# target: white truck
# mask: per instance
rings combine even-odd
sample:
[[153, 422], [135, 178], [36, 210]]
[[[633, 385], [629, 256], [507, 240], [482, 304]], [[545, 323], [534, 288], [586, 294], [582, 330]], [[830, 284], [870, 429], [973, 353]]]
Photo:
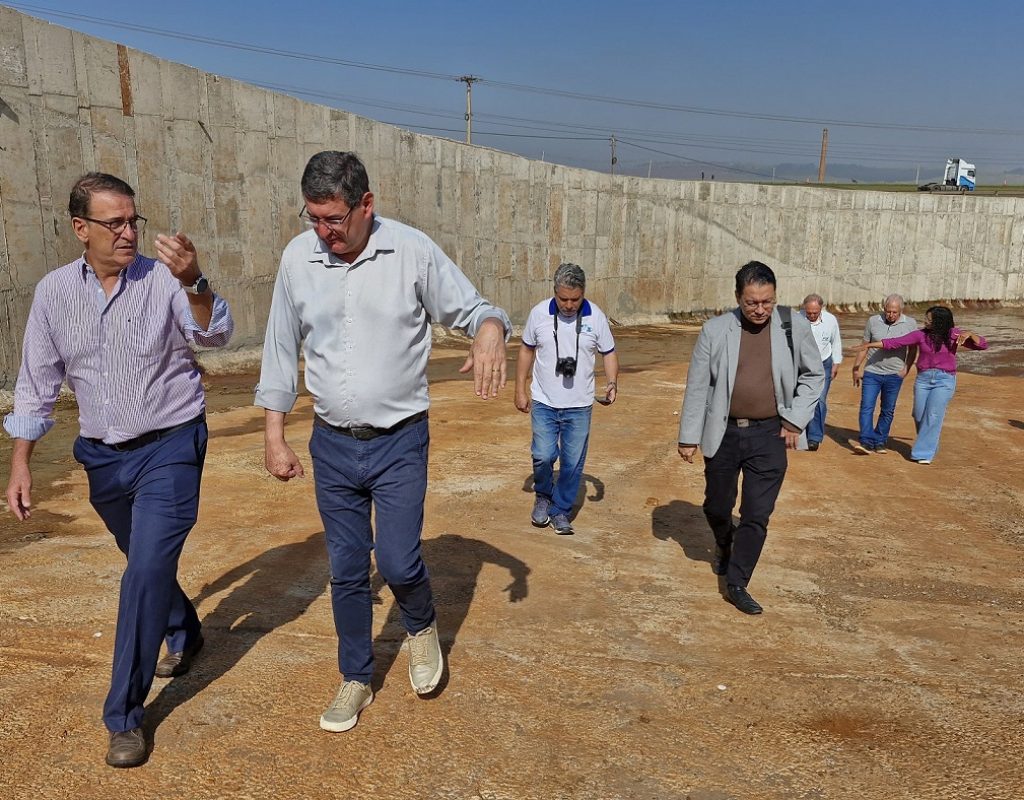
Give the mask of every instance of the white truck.
[[966, 192], [975, 190], [976, 182], [975, 165], [958, 158], [947, 159], [943, 183], [929, 183], [919, 187], [920, 191], [941, 192]]

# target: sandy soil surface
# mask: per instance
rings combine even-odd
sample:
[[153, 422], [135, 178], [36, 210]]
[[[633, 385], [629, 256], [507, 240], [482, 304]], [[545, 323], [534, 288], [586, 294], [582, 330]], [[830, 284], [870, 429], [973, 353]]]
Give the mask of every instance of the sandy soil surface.
[[[155, 750], [142, 769], [117, 771], [103, 765], [107, 737], [99, 718], [109, 676], [121, 557], [88, 504], [85, 477], [70, 456], [75, 409], [61, 408], [60, 425], [37, 449], [38, 509], [29, 523], [0, 522], [0, 794], [13, 798], [472, 798], [480, 800], [578, 798], [1012, 798], [1024, 787], [1022, 660], [1024, 613], [1024, 425], [1019, 376], [963, 374], [947, 418], [941, 452], [930, 468], [909, 462], [911, 386], [901, 394], [890, 453], [857, 457], [845, 444], [856, 426], [857, 395], [844, 369], [832, 390], [829, 437], [818, 453], [795, 453], [751, 592], [766, 607], [763, 617], [747, 618], [723, 600], [710, 564], [712, 541], [701, 513], [703, 472], [675, 455], [677, 416], [694, 327], [668, 326], [617, 333], [624, 367], [616, 406], [596, 409], [584, 488], [572, 538], [530, 527], [529, 420], [513, 408], [510, 388], [495, 403], [476, 400], [467, 381], [453, 379], [462, 354], [447, 340], [433, 358], [431, 478], [424, 537], [450, 669], [436, 698], [421, 700], [410, 690], [394, 601], [385, 587], [376, 606], [377, 698], [348, 734], [324, 733], [316, 721], [338, 686], [324, 542], [310, 478], [282, 485], [263, 472], [261, 414], [249, 404], [253, 375], [210, 378], [211, 436], [200, 522], [187, 543], [179, 574], [204, 619], [207, 646], [188, 676], [155, 682], [147, 709]], [[290, 419], [290, 437], [307, 466], [311, 405], [305, 397]]]

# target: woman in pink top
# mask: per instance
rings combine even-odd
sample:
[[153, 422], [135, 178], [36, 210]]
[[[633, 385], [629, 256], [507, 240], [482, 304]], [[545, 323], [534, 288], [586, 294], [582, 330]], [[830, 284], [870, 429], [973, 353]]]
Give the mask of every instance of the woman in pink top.
[[921, 464], [930, 464], [937, 451], [945, 410], [954, 392], [956, 384], [957, 350], [961, 346], [974, 350], [985, 350], [989, 345], [984, 337], [955, 327], [951, 309], [941, 306], [934, 306], [928, 309], [924, 328], [902, 336], [864, 344], [863, 348], [895, 349], [909, 345], [916, 345], [919, 349], [917, 360], [918, 373], [915, 381], [913, 414], [918, 434], [911, 452], [911, 459]]

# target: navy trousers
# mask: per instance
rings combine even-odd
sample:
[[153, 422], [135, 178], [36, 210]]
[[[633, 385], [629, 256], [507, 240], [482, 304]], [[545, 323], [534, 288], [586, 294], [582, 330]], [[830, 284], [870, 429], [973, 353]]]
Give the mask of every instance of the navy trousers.
[[[404, 628], [413, 635], [434, 623], [435, 612], [427, 568], [422, 560], [420, 540], [423, 524], [429, 441], [428, 421], [424, 419], [366, 441], [315, 423], [309, 447], [313, 462], [317, 502], [325, 530], [330, 567], [332, 608], [338, 639], [338, 664], [344, 679], [370, 683], [373, 674], [371, 585], [369, 572], [371, 550], [375, 550], [376, 568], [394, 594]], [[375, 513], [376, 536], [371, 526], [371, 505]]]
[[144, 702], [150, 690], [162, 643], [166, 640], [169, 650], [177, 652], [192, 644], [201, 631], [195, 607], [177, 582], [177, 568], [182, 547], [197, 518], [201, 477], [209, 434], [205, 422], [197, 422], [137, 449], [123, 452], [79, 437], [74, 446], [74, 456], [84, 467], [88, 476], [90, 501], [128, 560], [121, 581], [111, 685], [103, 710], [103, 721], [110, 732], [130, 730], [142, 724]]
[[[720, 447], [712, 458], [705, 458], [706, 489], [703, 510], [719, 547], [732, 548], [726, 578], [728, 584], [747, 587], [766, 540], [768, 523], [783, 483], [788, 464], [784, 438], [780, 437], [781, 423], [777, 417], [740, 428], [730, 421]], [[732, 514], [737, 496], [740, 473], [743, 478], [739, 512], [740, 524], [733, 527]]]

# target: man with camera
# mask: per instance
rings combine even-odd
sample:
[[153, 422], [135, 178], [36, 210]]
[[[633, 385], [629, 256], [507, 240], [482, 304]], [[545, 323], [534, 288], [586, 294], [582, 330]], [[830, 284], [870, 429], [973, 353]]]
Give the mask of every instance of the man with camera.
[[[524, 329], [517, 363], [515, 405], [519, 411], [531, 413], [533, 466], [535, 499], [531, 520], [536, 527], [552, 526], [557, 534], [568, 535], [574, 532], [569, 518], [582, 477], [588, 442], [595, 387], [595, 354], [600, 351], [607, 381], [602, 395], [596, 398], [601, 404], [611, 404], [616, 400], [618, 363], [614, 340], [605, 314], [594, 304], [584, 298], [586, 278], [583, 271], [577, 264], [561, 263], [554, 275], [554, 296], [537, 304], [530, 312]], [[553, 470], [555, 459], [559, 461], [558, 480], [555, 484]], [[526, 384], [533, 370], [528, 394]]]

